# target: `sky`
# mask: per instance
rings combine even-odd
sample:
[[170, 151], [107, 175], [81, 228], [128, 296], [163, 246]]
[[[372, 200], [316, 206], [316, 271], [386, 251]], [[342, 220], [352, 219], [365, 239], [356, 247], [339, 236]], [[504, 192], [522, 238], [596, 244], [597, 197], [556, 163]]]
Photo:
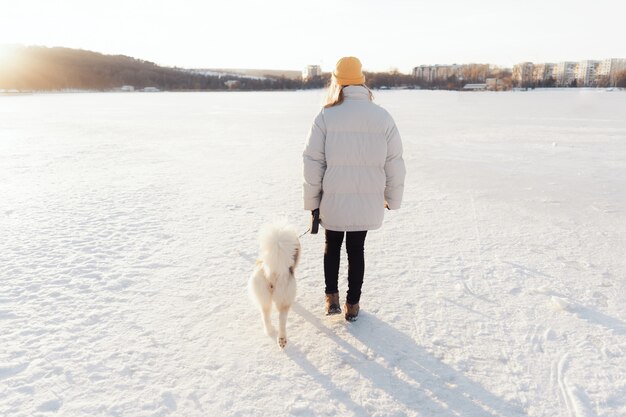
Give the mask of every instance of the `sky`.
[[314, 1], [264, 0], [231, 0], [227, 1], [199, 0], [0, 0], [0, 44], [15, 44], [71, 47], [111, 54], [122, 54], [155, 62], [162, 65], [195, 68], [247, 68], [300, 70], [308, 64], [321, 65], [324, 71], [330, 71], [339, 58], [350, 55], [360, 57], [365, 70], [380, 71], [395, 69], [406, 72], [421, 64], [484, 63], [507, 66], [524, 61], [541, 62], [576, 61], [584, 59], [626, 58], [626, 25], [623, 20], [626, 4], [623, 0], [551, 0], [504, 1], [500, 0], [449, 0], [445, 1], [397, 0], [322, 0]]

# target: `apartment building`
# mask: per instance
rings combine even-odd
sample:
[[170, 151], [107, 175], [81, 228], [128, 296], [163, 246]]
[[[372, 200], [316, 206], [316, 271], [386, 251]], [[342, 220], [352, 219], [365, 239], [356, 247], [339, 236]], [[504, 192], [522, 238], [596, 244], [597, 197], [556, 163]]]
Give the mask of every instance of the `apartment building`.
[[600, 61], [596, 71], [596, 76], [598, 80], [607, 81], [607, 85], [614, 86], [617, 80], [616, 79], [618, 75], [626, 70], [626, 59], [612, 58]]
[[554, 82], [555, 78], [555, 72], [556, 64], [552, 63], [541, 63], [537, 64], [534, 64], [533, 69], [533, 81], [540, 84], [544, 85], [547, 83]]
[[578, 86], [595, 86], [597, 83], [597, 71], [601, 61], [591, 60], [584, 60], [577, 63], [576, 68], [576, 74], [575, 76]]
[[421, 66], [413, 68], [413, 76], [419, 79], [428, 81], [432, 81], [431, 76], [431, 66], [421, 65]]
[[453, 76], [461, 76], [461, 65], [452, 64], [454, 65], [422, 65], [413, 69], [413, 74], [416, 78], [430, 82], [438, 80], [445, 80]]
[[489, 65], [485, 64], [467, 64], [461, 65], [453, 64], [451, 65], [423, 65], [413, 68], [413, 76], [421, 80], [432, 82], [440, 80], [446, 80], [452, 77], [455, 77], [460, 80], [472, 80], [476, 82], [484, 82], [489, 75]]
[[555, 65], [554, 74], [555, 81], [557, 86], [562, 87], [571, 87], [576, 79], [577, 62], [563, 61], [565, 62], [560, 62]]
[[306, 81], [307, 80], [312, 78], [317, 77], [322, 75], [321, 67], [318, 65], [307, 65], [302, 72], [302, 79]]

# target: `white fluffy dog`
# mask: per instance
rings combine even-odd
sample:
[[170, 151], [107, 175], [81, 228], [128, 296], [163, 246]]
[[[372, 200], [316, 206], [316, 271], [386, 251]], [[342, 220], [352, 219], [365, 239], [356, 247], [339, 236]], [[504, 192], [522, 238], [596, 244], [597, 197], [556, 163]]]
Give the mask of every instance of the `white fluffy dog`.
[[272, 301], [279, 312], [279, 329], [277, 341], [280, 348], [284, 348], [287, 344], [286, 327], [287, 316], [296, 294], [296, 283], [294, 273], [299, 260], [301, 247], [298, 236], [295, 230], [286, 224], [267, 224], [262, 227], [259, 235], [260, 253], [253, 272], [249, 280], [248, 287], [251, 296], [258, 304], [261, 310], [266, 334], [273, 337], [277, 334], [271, 322], [270, 315]]

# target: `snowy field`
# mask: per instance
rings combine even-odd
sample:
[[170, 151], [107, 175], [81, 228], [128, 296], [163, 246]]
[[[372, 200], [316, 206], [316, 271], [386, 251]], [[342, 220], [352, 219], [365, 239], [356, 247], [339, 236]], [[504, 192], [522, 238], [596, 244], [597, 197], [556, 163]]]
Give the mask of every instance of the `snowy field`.
[[[498, 93], [392, 91], [375, 93], [377, 101], [391, 111], [403, 137], [408, 174], [403, 209], [387, 213], [384, 227], [367, 235], [362, 314], [358, 323], [323, 316], [323, 235], [302, 237], [303, 257], [298, 273], [298, 301], [288, 320], [288, 345], [284, 352], [263, 332], [260, 315], [247, 298], [246, 283], [257, 253], [256, 234], [261, 223], [284, 215], [302, 232], [308, 227], [309, 214], [301, 209], [301, 154], [306, 134], [322, 100], [322, 91], [255, 93], [66, 94], [0, 97], [0, 416], [451, 416], [527, 416], [565, 417], [626, 416], [626, 92], [571, 90]], [[346, 287], [344, 256], [340, 288], [343, 301]]]

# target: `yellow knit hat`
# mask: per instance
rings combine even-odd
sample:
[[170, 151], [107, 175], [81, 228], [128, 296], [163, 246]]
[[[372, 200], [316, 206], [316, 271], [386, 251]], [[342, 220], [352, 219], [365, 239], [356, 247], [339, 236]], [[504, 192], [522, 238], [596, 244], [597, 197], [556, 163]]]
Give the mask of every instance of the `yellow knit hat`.
[[365, 82], [365, 78], [362, 72], [362, 66], [360, 60], [355, 57], [343, 57], [337, 62], [335, 70], [332, 75], [338, 85], [344, 85], [362, 84]]

